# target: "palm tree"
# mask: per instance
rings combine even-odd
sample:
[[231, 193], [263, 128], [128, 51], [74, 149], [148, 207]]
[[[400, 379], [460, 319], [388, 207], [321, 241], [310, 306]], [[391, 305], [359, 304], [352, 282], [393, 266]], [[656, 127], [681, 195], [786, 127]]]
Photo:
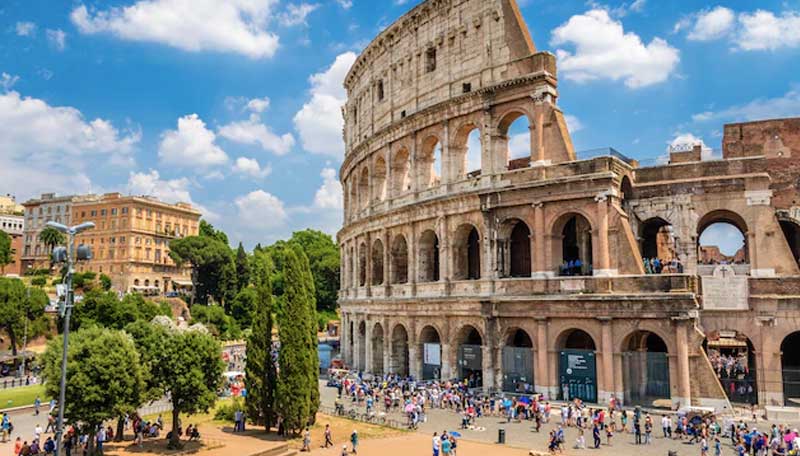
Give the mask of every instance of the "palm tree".
[[45, 246], [47, 251], [50, 253], [55, 246], [64, 244], [65, 240], [64, 234], [52, 227], [47, 226], [40, 233], [38, 237], [40, 242], [42, 242]]

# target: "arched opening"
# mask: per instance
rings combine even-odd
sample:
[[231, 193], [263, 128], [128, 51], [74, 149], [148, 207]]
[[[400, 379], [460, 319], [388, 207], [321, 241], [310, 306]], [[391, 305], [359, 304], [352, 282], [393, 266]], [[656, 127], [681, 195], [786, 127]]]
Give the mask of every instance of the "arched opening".
[[800, 225], [792, 221], [786, 220], [780, 220], [780, 225], [785, 238], [796, 263], [800, 263]]
[[508, 236], [501, 245], [501, 263], [506, 276], [515, 277], [530, 277], [532, 268], [530, 237], [531, 233], [526, 223], [518, 219], [513, 219], [505, 224], [505, 231], [509, 232]]
[[460, 226], [455, 232], [453, 248], [453, 258], [454, 264], [453, 273], [455, 280], [475, 280], [480, 279], [481, 275], [480, 266], [481, 266], [480, 255], [480, 236], [477, 228], [470, 224], [466, 224]]
[[378, 157], [375, 162], [373, 174], [373, 193], [375, 201], [384, 201], [386, 197], [386, 186], [387, 168], [386, 163], [383, 157]]
[[383, 356], [384, 352], [384, 332], [381, 323], [376, 323], [372, 330], [372, 373], [378, 375], [384, 374]]
[[680, 273], [683, 269], [677, 257], [676, 241], [672, 225], [663, 219], [658, 217], [654, 217], [643, 222], [640, 226], [640, 248], [642, 255], [642, 259], [645, 271], [649, 274], [672, 273]]
[[359, 276], [358, 283], [362, 287], [366, 285], [367, 275], [367, 249], [366, 244], [362, 242], [359, 246], [358, 253], [358, 272]]
[[368, 168], [364, 167], [361, 172], [358, 183], [358, 194], [359, 208], [364, 209], [368, 207], [370, 202], [369, 177], [369, 172]]
[[671, 395], [669, 379], [669, 363], [667, 346], [663, 339], [654, 333], [647, 331], [635, 331], [627, 337], [623, 347], [622, 359], [623, 363], [623, 375], [624, 397], [628, 403], [650, 407], [671, 407]]
[[560, 335], [557, 341], [557, 347], [559, 347], [559, 381], [560, 389], [559, 393], [562, 400], [571, 400], [578, 397], [583, 401], [592, 403], [597, 402], [596, 346], [592, 337], [584, 331], [579, 329], [570, 329]]
[[456, 339], [458, 349], [457, 358], [458, 371], [460, 380], [466, 380], [469, 387], [474, 388], [482, 387], [482, 338], [478, 330], [471, 325], [467, 325], [460, 330]]
[[364, 321], [360, 321], [358, 328], [358, 365], [356, 366], [357, 370], [361, 371], [365, 371], [366, 359], [366, 324]]
[[145, 279], [144, 284], [145, 287], [149, 287], [150, 285], [150, 281], [149, 279]]
[[530, 166], [531, 156], [531, 134], [530, 123], [527, 116], [521, 112], [515, 111], [508, 114], [503, 118], [498, 126], [499, 138], [498, 150], [505, 152], [505, 161], [508, 170], [520, 169]]
[[350, 209], [350, 216], [355, 217], [358, 212], [359, 208], [358, 191], [357, 189], [358, 185], [357, 180], [354, 176], [348, 183], [350, 191], [349, 205]]
[[566, 276], [573, 276], [592, 275], [592, 240], [591, 225], [584, 216], [577, 214], [567, 214], [561, 218], [561, 222], [555, 225], [557, 235], [561, 237], [560, 252], [554, 257], [562, 259], [559, 268], [559, 275]]
[[391, 348], [391, 373], [397, 374], [404, 377], [409, 375], [409, 349], [408, 334], [405, 328], [401, 325], [396, 325], [392, 331]]
[[349, 335], [348, 339], [348, 343], [347, 352], [349, 355], [349, 361], [352, 362], [354, 353], [353, 349], [355, 345], [355, 325], [353, 321], [349, 321], [348, 335]]
[[405, 147], [393, 153], [391, 173], [393, 182], [393, 191], [394, 195], [400, 195], [410, 190], [411, 189], [410, 170], [410, 156], [408, 151]]
[[453, 158], [453, 162], [454, 166], [453, 171], [454, 175], [461, 179], [480, 176], [481, 172], [481, 151], [482, 147], [481, 140], [481, 132], [477, 125], [470, 123], [461, 127], [451, 145], [449, 152]]
[[140, 286], [140, 281], [138, 278], [133, 280], [135, 281], [133, 282], [134, 286]]
[[420, 334], [420, 347], [422, 351], [421, 355], [422, 365], [422, 380], [437, 380], [441, 379], [442, 354], [441, 341], [439, 333], [434, 326], [424, 326]]
[[784, 401], [785, 405], [792, 406], [800, 406], [800, 330], [789, 335], [782, 341], [781, 348], [781, 355], [782, 377]]
[[736, 331], [714, 331], [709, 333], [704, 343], [704, 347], [713, 368], [730, 401], [734, 403], [754, 404], [758, 402], [756, 367], [756, 353], [750, 340], [743, 334]]
[[516, 329], [509, 332], [504, 345], [502, 355], [502, 367], [503, 379], [502, 383], [503, 391], [518, 393], [532, 393], [534, 388], [533, 367], [533, 344], [531, 338], [526, 331], [520, 329]]
[[382, 240], [378, 239], [373, 242], [371, 256], [372, 254], [372, 278], [371, 278], [373, 286], [384, 284], [384, 248]]
[[405, 237], [403, 235], [399, 235], [394, 238], [391, 251], [392, 281], [393, 284], [403, 284], [408, 282], [408, 248]]
[[621, 181], [620, 188], [620, 192], [622, 199], [623, 205], [628, 204], [634, 197], [634, 192], [632, 184], [630, 179], [628, 176], [624, 176]]
[[419, 282], [433, 282], [440, 280], [440, 256], [439, 241], [437, 236], [433, 230], [427, 230], [420, 235], [419, 244]]
[[442, 169], [442, 148], [441, 143], [436, 136], [428, 136], [422, 143], [421, 152], [418, 158], [419, 178], [419, 189], [425, 189], [437, 186], [441, 183]]
[[698, 273], [702, 275], [710, 275], [717, 265], [724, 264], [733, 265], [734, 271], [738, 274], [744, 275], [749, 273], [749, 259], [747, 241], [747, 227], [742, 217], [732, 212], [723, 210], [710, 213], [703, 217], [698, 224]]

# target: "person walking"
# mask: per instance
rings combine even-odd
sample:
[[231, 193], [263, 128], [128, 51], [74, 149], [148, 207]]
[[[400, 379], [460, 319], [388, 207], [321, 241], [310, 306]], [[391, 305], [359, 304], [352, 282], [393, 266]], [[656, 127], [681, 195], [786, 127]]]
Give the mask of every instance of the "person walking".
[[433, 456], [439, 456], [440, 446], [441, 440], [438, 436], [436, 431], [433, 433], [432, 442], [432, 452]]
[[328, 448], [329, 444], [332, 448], [334, 445], [332, 441], [332, 432], [330, 428], [330, 424], [326, 424], [325, 430], [324, 432], [325, 442], [323, 446], [323, 448]]
[[357, 454], [358, 440], [358, 435], [356, 430], [353, 430], [353, 431], [350, 437], [350, 441], [352, 446], [352, 452], [353, 454]]
[[7, 442], [10, 436], [10, 429], [11, 423], [7, 413], [3, 413], [2, 421], [0, 424], [0, 432], [2, 435], [2, 443]]
[[37, 416], [40, 414], [41, 400], [38, 395], [35, 399], [34, 404], [34, 415]]
[[311, 437], [310, 430], [307, 426], [306, 428], [303, 435], [303, 447], [302, 445], [301, 451], [310, 452], [311, 450], [310, 445], [311, 447]]
[[593, 430], [594, 448], [597, 449], [600, 447], [601, 443], [600, 429], [598, 424], [595, 422], [593, 425]]

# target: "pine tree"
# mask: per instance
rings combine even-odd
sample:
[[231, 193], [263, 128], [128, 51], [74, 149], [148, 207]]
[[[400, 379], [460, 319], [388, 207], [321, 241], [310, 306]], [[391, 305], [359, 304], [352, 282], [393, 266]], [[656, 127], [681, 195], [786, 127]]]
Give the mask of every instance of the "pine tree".
[[235, 263], [237, 283], [237, 293], [250, 284], [250, 268], [248, 256], [240, 241], [236, 254]]
[[316, 311], [315, 287], [314, 280], [309, 261], [301, 246], [294, 243], [292, 247], [299, 260], [303, 276], [302, 284], [304, 288], [307, 304], [306, 328], [308, 353], [308, 362], [310, 367], [307, 372], [309, 376], [308, 380], [310, 385], [309, 396], [310, 409], [309, 422], [314, 423], [320, 402], [319, 389], [319, 373], [318, 340], [317, 334], [318, 326]]
[[279, 335], [281, 344], [278, 364], [280, 369], [276, 396], [279, 413], [282, 417], [285, 431], [296, 436], [302, 428], [308, 424], [312, 413], [310, 388], [317, 388], [317, 384], [311, 385], [308, 371], [313, 368], [310, 358], [309, 335], [309, 307], [307, 277], [301, 261], [293, 249], [286, 249], [284, 262], [285, 292], [284, 310], [279, 315]]
[[258, 251], [254, 254], [251, 273], [252, 282], [256, 290], [258, 297], [252, 316], [252, 331], [247, 344], [248, 358], [246, 368], [246, 382], [247, 390], [246, 403], [248, 415], [259, 423], [264, 425], [267, 432], [275, 421], [275, 397], [277, 378], [276, 367], [272, 356], [273, 302], [271, 285], [272, 261], [266, 253]]

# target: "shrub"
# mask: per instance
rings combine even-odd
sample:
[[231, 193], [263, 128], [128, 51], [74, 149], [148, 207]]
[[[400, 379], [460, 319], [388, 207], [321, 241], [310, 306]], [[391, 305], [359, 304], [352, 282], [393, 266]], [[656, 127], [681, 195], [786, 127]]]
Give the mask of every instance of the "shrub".
[[47, 283], [47, 278], [43, 276], [36, 276], [31, 279], [31, 284], [34, 286], [40, 287], [44, 287]]
[[240, 411], [245, 411], [245, 406], [244, 402], [241, 397], [235, 397], [229, 402], [225, 402], [220, 404], [220, 405], [216, 410], [214, 419], [220, 421], [234, 421], [234, 414], [237, 410]]

